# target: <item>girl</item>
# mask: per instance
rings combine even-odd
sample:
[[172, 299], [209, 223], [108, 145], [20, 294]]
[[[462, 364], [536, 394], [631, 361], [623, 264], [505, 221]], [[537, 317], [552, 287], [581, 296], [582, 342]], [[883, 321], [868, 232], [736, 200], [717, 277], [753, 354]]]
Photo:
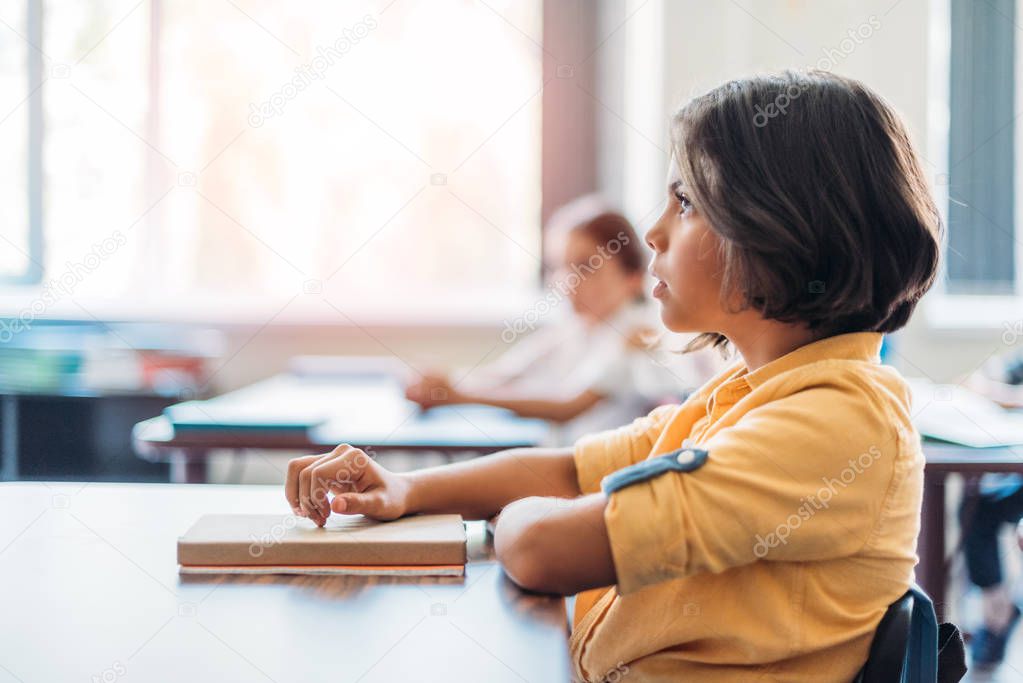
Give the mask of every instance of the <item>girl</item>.
[[585, 437], [568, 449], [514, 450], [483, 459], [400, 475], [388, 472], [349, 446], [291, 462], [285, 493], [295, 512], [322, 524], [331, 511], [388, 519], [420, 512], [456, 512], [475, 520], [498, 514], [494, 547], [510, 578], [528, 589], [577, 595], [571, 646], [575, 678], [593, 682], [625, 664], [636, 681], [852, 680], [864, 662], [875, 629], [887, 606], [902, 595], [913, 580], [924, 460], [909, 414], [910, 393], [897, 371], [878, 362], [881, 336], [903, 326], [936, 274], [940, 221], [904, 127], [889, 106], [861, 83], [821, 71], [731, 81], [688, 103], [673, 117], [673, 157], [665, 212], [647, 234], [662, 320], [669, 330], [706, 332], [693, 345], [731, 345], [741, 358], [679, 406], [663, 406], [623, 428]]
[[[576, 200], [554, 212], [547, 229], [547, 253], [554, 257], [548, 293], [534, 313], [561, 306], [564, 298], [570, 305], [569, 314], [541, 328], [516, 344], [493, 364], [471, 373], [475, 381], [450, 382], [444, 375], [428, 374], [406, 388], [406, 396], [426, 409], [437, 405], [469, 403], [484, 404], [510, 409], [521, 416], [547, 419], [555, 424], [554, 444], [571, 444], [582, 435], [621, 425], [640, 415], [667, 396], [677, 396], [702, 384], [712, 373], [711, 359], [698, 355], [686, 367], [661, 365], [643, 340], [655, 322], [644, 295], [644, 273], [649, 255], [627, 218], [608, 209], [598, 197], [588, 196]], [[527, 324], [523, 319], [518, 325], [506, 324], [502, 339], [510, 343]]]

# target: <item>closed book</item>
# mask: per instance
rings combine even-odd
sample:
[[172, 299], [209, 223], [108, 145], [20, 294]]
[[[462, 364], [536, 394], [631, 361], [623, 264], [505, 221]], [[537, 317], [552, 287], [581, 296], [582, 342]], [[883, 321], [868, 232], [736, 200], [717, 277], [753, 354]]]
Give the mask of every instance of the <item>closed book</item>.
[[416, 515], [388, 522], [374, 521], [360, 515], [332, 515], [322, 529], [309, 520], [289, 515], [211, 514], [201, 517], [177, 542], [177, 560], [181, 566], [233, 566], [332, 565], [351, 566], [464, 565], [466, 561], [466, 535], [463, 521], [459, 515]]
[[231, 401], [222, 398], [205, 401], [189, 401], [164, 408], [164, 415], [171, 423], [176, 433], [189, 432], [294, 433], [305, 434], [311, 429], [323, 424], [329, 419], [329, 414], [321, 407], [312, 410], [308, 406], [253, 402]]

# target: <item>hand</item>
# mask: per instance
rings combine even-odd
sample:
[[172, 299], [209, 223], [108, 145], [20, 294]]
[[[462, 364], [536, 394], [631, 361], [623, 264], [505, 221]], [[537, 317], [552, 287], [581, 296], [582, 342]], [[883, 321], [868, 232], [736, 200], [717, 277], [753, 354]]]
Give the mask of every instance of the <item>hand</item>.
[[461, 396], [444, 375], [426, 373], [419, 381], [410, 384], [406, 389], [406, 398], [417, 403], [424, 408], [429, 408], [434, 406], [461, 402]]
[[629, 349], [648, 350], [652, 349], [656, 346], [662, 335], [654, 329], [650, 327], [637, 327], [629, 332], [627, 339]]
[[[285, 495], [295, 514], [310, 519], [322, 527], [331, 513], [362, 514], [374, 519], [385, 520], [395, 519], [407, 513], [410, 482], [402, 475], [388, 471], [361, 450], [343, 443], [327, 454], [298, 457], [289, 462], [285, 487]], [[333, 501], [328, 499], [328, 493], [334, 493]]]

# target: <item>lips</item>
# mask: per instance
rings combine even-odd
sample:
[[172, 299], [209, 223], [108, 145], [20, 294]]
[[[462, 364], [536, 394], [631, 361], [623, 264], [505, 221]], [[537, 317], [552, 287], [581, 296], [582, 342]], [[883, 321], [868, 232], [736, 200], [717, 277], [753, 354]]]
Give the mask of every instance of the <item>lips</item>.
[[655, 264], [650, 264], [648, 272], [656, 281], [651, 293], [652, 297], [657, 298], [667, 293], [668, 287], [666, 283], [659, 275], [655, 268]]

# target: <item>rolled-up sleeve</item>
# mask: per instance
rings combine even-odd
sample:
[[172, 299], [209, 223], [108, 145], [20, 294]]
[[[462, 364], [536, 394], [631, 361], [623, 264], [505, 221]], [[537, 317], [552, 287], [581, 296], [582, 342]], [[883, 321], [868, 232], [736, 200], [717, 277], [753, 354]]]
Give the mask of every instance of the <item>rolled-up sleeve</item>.
[[584, 494], [600, 492], [600, 482], [606, 475], [645, 459], [649, 454], [657, 438], [673, 414], [680, 408], [676, 405], [665, 405], [657, 408], [647, 415], [636, 419], [630, 424], [619, 428], [585, 436], [574, 444], [574, 458], [580, 490]]
[[[697, 447], [707, 451], [707, 462], [691, 472], [668, 471], [613, 491], [604, 512], [621, 594], [630, 593], [649, 585], [702, 572], [716, 573], [759, 560], [810, 561], [848, 555], [864, 547], [873, 537], [889, 488], [897, 484], [900, 464], [896, 462], [902, 433], [895, 430], [883, 409], [856, 387], [825, 386], [811, 388], [748, 411], [736, 425], [722, 429]], [[603, 465], [624, 463], [604, 457]]]

